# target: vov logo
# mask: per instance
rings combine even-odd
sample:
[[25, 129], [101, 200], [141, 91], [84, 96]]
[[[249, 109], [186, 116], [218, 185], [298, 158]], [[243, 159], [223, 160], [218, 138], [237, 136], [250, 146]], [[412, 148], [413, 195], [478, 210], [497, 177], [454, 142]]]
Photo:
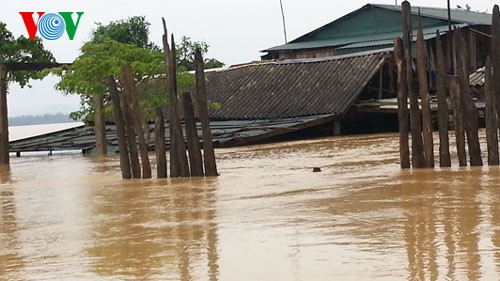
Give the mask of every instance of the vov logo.
[[73, 40], [81, 18], [84, 12], [76, 12], [77, 16], [76, 24], [73, 20], [72, 16], [74, 12], [61, 12], [55, 13], [37, 12], [38, 16], [38, 20], [36, 24], [33, 18], [34, 12], [19, 12], [24, 22], [30, 39], [34, 41], [37, 31], [45, 40], [58, 40], [64, 33], [65, 30], [70, 40]]

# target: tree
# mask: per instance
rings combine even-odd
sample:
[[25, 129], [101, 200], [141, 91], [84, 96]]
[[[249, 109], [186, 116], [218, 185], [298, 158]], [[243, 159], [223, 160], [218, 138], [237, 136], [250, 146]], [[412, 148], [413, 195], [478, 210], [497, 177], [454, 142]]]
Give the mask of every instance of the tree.
[[[177, 63], [179, 67], [183, 67], [186, 71], [191, 71], [195, 69], [195, 52], [198, 48], [203, 56], [208, 53], [209, 46], [206, 42], [202, 41], [192, 41], [190, 37], [183, 36], [177, 50]], [[205, 69], [215, 68], [219, 68], [224, 66], [225, 64], [221, 62], [214, 58], [205, 58], [204, 61], [205, 65]]]
[[[110, 97], [107, 97], [106, 79], [99, 70], [93, 67], [95, 64], [96, 54], [85, 53], [82, 47], [82, 55], [77, 59], [81, 64], [77, 67], [72, 67], [64, 72], [60, 72], [61, 78], [61, 82], [57, 84], [57, 88], [68, 94], [79, 94], [81, 97], [81, 107], [78, 112], [74, 112], [70, 115], [76, 119], [82, 119], [88, 122], [92, 120], [94, 124], [95, 137], [96, 141], [96, 154], [107, 154], [105, 126], [106, 112], [111, 113], [106, 106], [107, 101]], [[112, 22], [107, 25], [98, 22], [92, 34], [91, 39], [84, 46], [87, 50], [91, 49], [92, 44], [101, 44], [113, 41], [118, 43], [129, 44], [139, 48], [147, 49], [152, 51], [159, 49], [149, 42], [149, 28], [150, 24], [141, 16], [137, 16], [126, 19]], [[114, 62], [107, 61], [112, 64]]]
[[6, 23], [0, 22], [0, 164], [9, 164], [8, 124], [7, 97], [8, 84], [13, 83], [17, 83], [22, 87], [28, 86], [31, 79], [40, 79], [44, 78], [46, 74], [38, 71], [23, 71], [9, 72], [5, 64], [8, 63], [52, 63], [56, 61], [52, 53], [44, 48], [43, 44], [40, 38], [35, 38], [35, 40], [31, 40], [23, 36], [16, 38], [13, 35], [7, 28]]

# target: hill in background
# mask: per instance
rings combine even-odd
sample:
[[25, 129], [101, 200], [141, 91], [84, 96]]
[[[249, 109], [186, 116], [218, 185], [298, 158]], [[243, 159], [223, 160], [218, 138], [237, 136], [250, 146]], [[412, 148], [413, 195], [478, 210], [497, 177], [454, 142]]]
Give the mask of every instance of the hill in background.
[[57, 113], [55, 114], [31, 115], [25, 115], [8, 118], [9, 126], [14, 126], [35, 125], [46, 124], [63, 123], [76, 122], [68, 116], [70, 114]]

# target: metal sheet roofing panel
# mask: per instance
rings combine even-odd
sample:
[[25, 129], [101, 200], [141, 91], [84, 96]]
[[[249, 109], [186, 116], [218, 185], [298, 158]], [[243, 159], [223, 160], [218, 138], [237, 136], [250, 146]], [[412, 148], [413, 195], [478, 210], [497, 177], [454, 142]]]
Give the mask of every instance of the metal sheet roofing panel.
[[222, 108], [218, 110], [211, 110], [210, 115], [212, 119], [226, 120], [231, 119], [276, 119], [323, 114], [332, 114], [341, 115], [347, 111], [365, 86], [374, 75], [381, 65], [387, 53], [378, 52], [367, 55], [317, 60], [304, 60], [281, 62], [269, 62], [252, 64], [215, 72], [207, 73], [207, 92], [209, 100], [220, 103]]

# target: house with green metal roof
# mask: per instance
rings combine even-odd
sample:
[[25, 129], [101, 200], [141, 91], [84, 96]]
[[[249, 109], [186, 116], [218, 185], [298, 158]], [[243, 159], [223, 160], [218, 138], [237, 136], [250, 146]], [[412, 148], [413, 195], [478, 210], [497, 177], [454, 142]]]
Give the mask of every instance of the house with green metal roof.
[[[325, 57], [350, 54], [381, 49], [391, 48], [395, 37], [402, 36], [402, 19], [401, 6], [376, 4], [367, 4], [359, 9], [312, 31], [286, 44], [273, 47], [263, 50], [266, 54], [262, 56], [262, 60], [273, 59], [292, 59]], [[487, 48], [487, 34], [490, 34], [490, 29], [492, 14], [472, 11], [465, 9], [451, 9], [451, 28], [463, 28], [472, 31], [468, 37], [472, 53], [487, 53], [480, 48]], [[448, 12], [447, 8], [412, 7], [412, 25], [416, 34], [419, 12], [422, 19], [422, 24], [425, 38], [428, 42], [436, 37], [436, 29], [445, 35], [448, 31]], [[479, 64], [484, 63], [479, 55]], [[448, 37], [444, 36], [445, 45]]]

